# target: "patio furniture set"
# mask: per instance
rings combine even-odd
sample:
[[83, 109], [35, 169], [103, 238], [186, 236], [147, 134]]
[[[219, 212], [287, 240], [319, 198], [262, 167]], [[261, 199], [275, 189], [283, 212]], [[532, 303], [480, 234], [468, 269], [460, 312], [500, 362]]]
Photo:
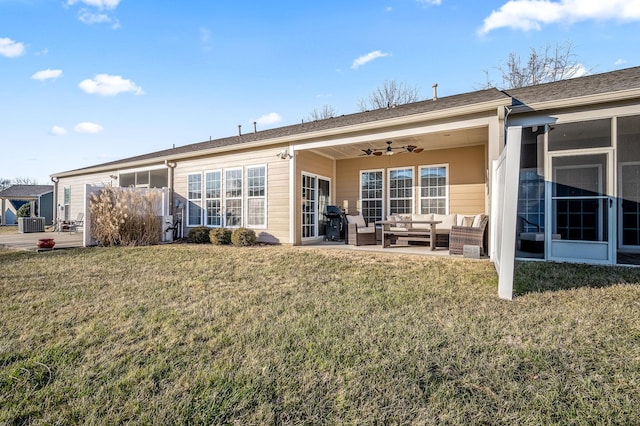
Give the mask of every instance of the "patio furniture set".
[[469, 250], [475, 249], [481, 255], [486, 255], [486, 237], [485, 232], [488, 222], [488, 216], [483, 214], [472, 215], [454, 214], [405, 214], [389, 216], [387, 220], [368, 223], [360, 213], [356, 215], [346, 215], [347, 221], [346, 243], [352, 245], [372, 245], [381, 244], [384, 249], [404, 243], [409, 244], [428, 243], [429, 249], [434, 250], [438, 247], [444, 247], [449, 249], [449, 253], [453, 255], [462, 255], [466, 245]]

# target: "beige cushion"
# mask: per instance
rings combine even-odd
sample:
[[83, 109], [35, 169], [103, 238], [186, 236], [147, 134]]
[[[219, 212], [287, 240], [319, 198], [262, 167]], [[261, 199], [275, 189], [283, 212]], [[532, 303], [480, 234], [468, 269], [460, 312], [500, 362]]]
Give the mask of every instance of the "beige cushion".
[[462, 222], [460, 226], [466, 227], [470, 227], [473, 226], [475, 216], [462, 216]]
[[434, 219], [435, 221], [439, 221], [443, 222], [436, 225], [437, 229], [451, 229], [451, 227], [456, 225], [457, 221], [457, 215], [455, 214], [443, 215], [438, 214], [434, 214]]
[[[412, 220], [415, 221], [432, 221], [433, 219], [433, 214], [412, 214]], [[411, 225], [413, 229], [430, 229], [431, 224], [425, 224], [415, 223]]]
[[[410, 214], [400, 214], [396, 215], [396, 220], [399, 221], [411, 221], [412, 219], [412, 215]], [[396, 227], [406, 229], [410, 227], [410, 223], [398, 223], [397, 222]]]
[[483, 216], [482, 214], [477, 214], [474, 218], [473, 222], [471, 226], [474, 227], [479, 227], [482, 220]]
[[366, 224], [363, 216], [361, 214], [359, 215], [347, 215], [347, 220], [349, 224], [355, 224], [358, 228], [361, 227], [366, 227]]
[[375, 233], [375, 227], [371, 225], [370, 226], [364, 227], [357, 227], [357, 233], [361, 234], [370, 233]]

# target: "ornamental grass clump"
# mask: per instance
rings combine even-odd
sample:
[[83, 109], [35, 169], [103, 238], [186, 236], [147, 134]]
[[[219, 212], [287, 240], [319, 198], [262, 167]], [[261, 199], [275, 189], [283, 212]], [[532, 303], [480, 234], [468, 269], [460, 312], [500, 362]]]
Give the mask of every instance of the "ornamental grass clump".
[[233, 245], [238, 246], [252, 246], [256, 244], [257, 238], [254, 230], [245, 228], [237, 228], [232, 232], [231, 237], [231, 241]]
[[143, 191], [139, 189], [125, 188], [113, 188], [109, 187], [102, 189], [99, 193], [91, 195], [89, 208], [91, 217], [91, 236], [98, 241], [99, 245], [105, 246], [126, 245], [130, 246], [158, 244], [160, 240], [162, 220], [156, 213], [159, 209], [161, 199], [160, 194], [155, 191]]
[[231, 239], [232, 231], [226, 228], [215, 228], [210, 230], [209, 235], [210, 242], [215, 245], [226, 245], [231, 243]]

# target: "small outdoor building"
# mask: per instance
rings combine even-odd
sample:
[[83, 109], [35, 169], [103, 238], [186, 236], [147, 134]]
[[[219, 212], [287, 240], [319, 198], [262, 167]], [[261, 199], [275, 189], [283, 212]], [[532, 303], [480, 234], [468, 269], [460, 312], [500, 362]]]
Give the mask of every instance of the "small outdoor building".
[[490, 215], [489, 254], [500, 274], [500, 297], [511, 298], [513, 262], [516, 257], [609, 264], [640, 264], [640, 67], [622, 70], [507, 91], [491, 89], [439, 98], [436, 94], [429, 100], [260, 131], [239, 132], [235, 136], [186, 145], [76, 170], [52, 174], [57, 216], [68, 220], [86, 209], [85, 184], [169, 189], [174, 218], [181, 218], [184, 230], [196, 226], [253, 228], [261, 242], [301, 245], [321, 240], [325, 232], [325, 206], [338, 205], [348, 213], [361, 212], [368, 222], [378, 221], [399, 213]]
[[17, 217], [16, 216], [18, 207], [26, 203], [31, 203], [31, 216], [45, 217], [45, 222], [48, 226], [53, 223], [54, 212], [53, 211], [54, 185], [13, 185], [0, 192], [0, 205], [1, 225], [12, 225], [16, 224]]

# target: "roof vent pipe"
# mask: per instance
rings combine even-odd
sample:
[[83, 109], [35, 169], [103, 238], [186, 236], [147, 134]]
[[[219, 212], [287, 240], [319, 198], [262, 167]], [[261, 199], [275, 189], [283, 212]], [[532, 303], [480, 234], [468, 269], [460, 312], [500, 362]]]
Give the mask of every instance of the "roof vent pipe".
[[257, 133], [257, 123], [255, 120], [253, 123], [254, 131], [254, 133]]
[[438, 99], [437, 94], [437, 88], [438, 84], [436, 83], [435, 82], [432, 86], [433, 92], [433, 100], [436, 101]]
[[243, 126], [239, 125], [238, 126], [238, 135], [240, 136], [242, 135], [241, 131], [241, 127]]

